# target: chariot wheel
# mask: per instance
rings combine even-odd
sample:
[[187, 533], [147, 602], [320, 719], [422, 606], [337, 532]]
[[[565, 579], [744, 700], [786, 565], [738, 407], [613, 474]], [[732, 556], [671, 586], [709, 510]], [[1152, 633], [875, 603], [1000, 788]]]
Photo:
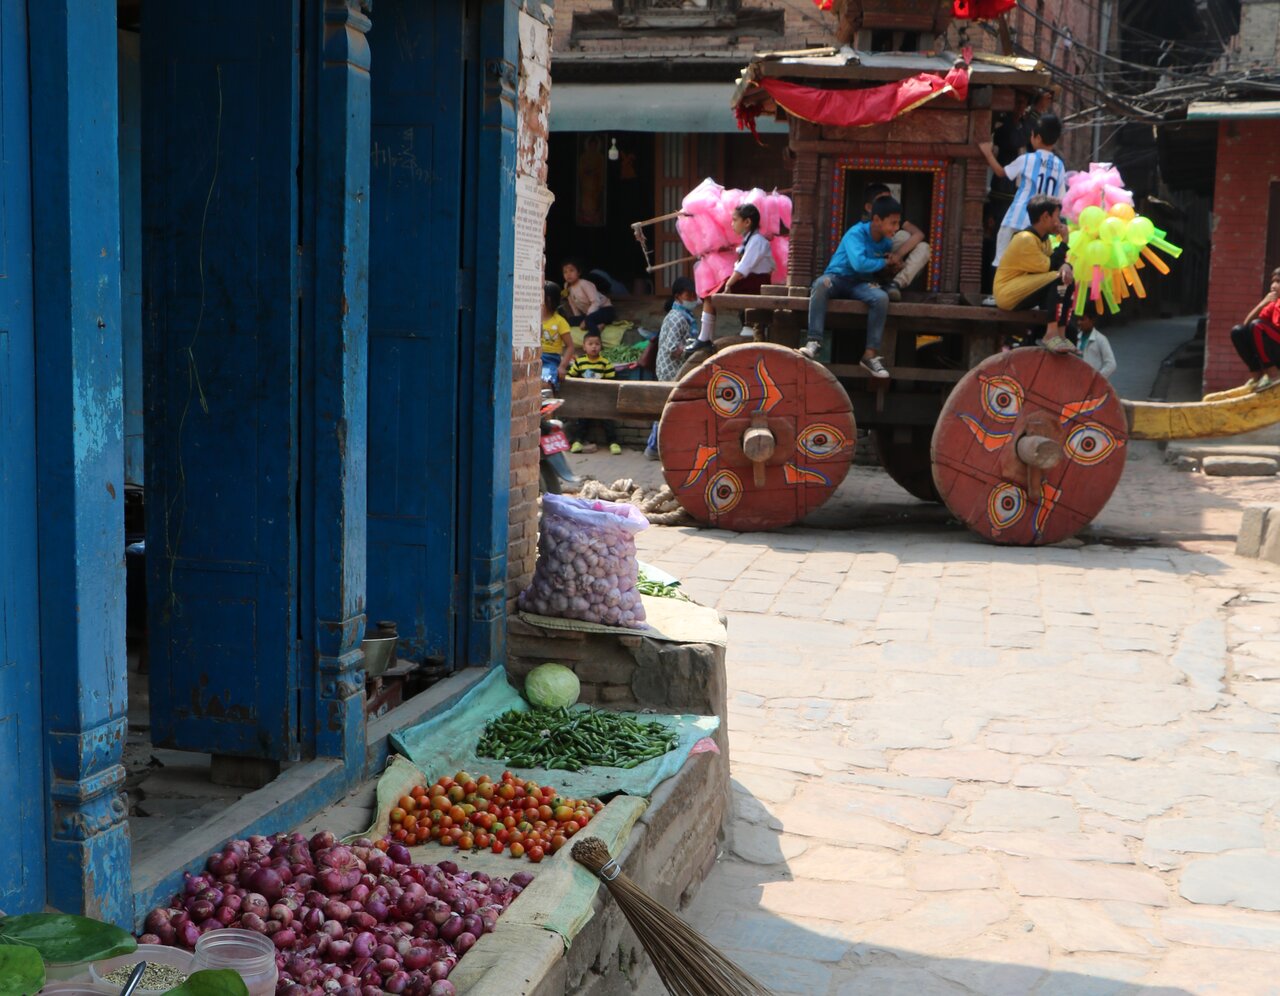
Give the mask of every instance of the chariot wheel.
[[891, 479], [911, 495], [922, 501], [936, 503], [941, 501], [933, 476], [931, 461], [932, 428], [928, 426], [906, 426], [872, 430], [872, 444], [878, 460]]
[[824, 504], [847, 474], [856, 446], [856, 428], [850, 400], [837, 379], [826, 368], [783, 346], [750, 343], [728, 347], [712, 355], [676, 384], [664, 409], [658, 429], [665, 479], [685, 509], [700, 523], [738, 531], [769, 530], [792, 524]]
[[1128, 434], [1122, 405], [1110, 383], [1081, 359], [1036, 348], [1021, 348], [992, 356], [971, 370], [954, 388], [941, 413], [932, 437], [933, 476], [939, 495], [953, 515], [982, 537], [1000, 544], [1041, 545], [1054, 543], [1075, 535], [1099, 513], [1112, 494], [1123, 472]]

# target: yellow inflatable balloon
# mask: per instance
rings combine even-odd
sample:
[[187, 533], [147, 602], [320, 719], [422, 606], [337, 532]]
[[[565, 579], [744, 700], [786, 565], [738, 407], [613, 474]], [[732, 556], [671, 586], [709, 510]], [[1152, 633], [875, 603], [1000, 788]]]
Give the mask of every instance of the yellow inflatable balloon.
[[1114, 204], [1107, 213], [1112, 217], [1117, 218], [1125, 222], [1131, 222], [1137, 214], [1131, 205], [1123, 203]]
[[1117, 217], [1112, 216], [1104, 219], [1099, 226], [1098, 235], [1102, 242], [1113, 243], [1126, 239], [1128, 223]]
[[1078, 223], [1080, 228], [1089, 235], [1096, 235], [1106, 216], [1100, 207], [1092, 205], [1083, 209], [1079, 216]]
[[1132, 244], [1138, 246], [1146, 245], [1155, 235], [1155, 226], [1150, 220], [1144, 217], [1138, 216], [1128, 225], [1127, 240]]
[[1111, 250], [1109, 245], [1096, 240], [1090, 242], [1084, 247], [1083, 255], [1087, 263], [1091, 266], [1106, 266], [1111, 258]]

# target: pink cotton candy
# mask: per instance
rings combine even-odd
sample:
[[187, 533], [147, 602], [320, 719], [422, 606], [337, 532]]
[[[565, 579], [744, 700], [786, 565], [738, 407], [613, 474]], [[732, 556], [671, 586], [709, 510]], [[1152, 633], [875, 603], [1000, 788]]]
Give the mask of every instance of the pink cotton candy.
[[792, 202], [789, 196], [775, 192], [772, 195], [776, 202], [780, 225], [789, 232], [792, 224]]
[[770, 282], [777, 284], [787, 284], [789, 253], [789, 238], [785, 236], [775, 236], [771, 242], [771, 247], [775, 268]]
[[778, 207], [775, 195], [767, 193], [759, 188], [752, 188], [743, 198], [742, 203], [754, 205], [760, 213], [760, 230], [767, 237], [772, 238], [779, 234], [779, 220]]
[[730, 250], [704, 255], [694, 266], [694, 276], [696, 289], [699, 296], [704, 298], [717, 291], [728, 278], [736, 261], [736, 254]]
[[722, 231], [708, 212], [679, 217], [676, 222], [677, 231], [687, 251], [692, 255], [699, 256], [725, 248], [726, 245]]
[[713, 212], [725, 189], [711, 178], [705, 178], [695, 189], [685, 196], [682, 203], [682, 211], [692, 215], [696, 215]]

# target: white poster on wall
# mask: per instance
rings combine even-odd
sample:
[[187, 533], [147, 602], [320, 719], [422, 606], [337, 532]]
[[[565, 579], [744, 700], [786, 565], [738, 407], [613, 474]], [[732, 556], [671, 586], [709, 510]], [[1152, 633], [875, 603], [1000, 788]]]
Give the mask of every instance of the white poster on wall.
[[544, 244], [545, 220], [555, 196], [532, 177], [519, 175], [516, 182], [516, 204], [514, 224], [513, 348], [516, 352], [540, 348], [544, 275]]

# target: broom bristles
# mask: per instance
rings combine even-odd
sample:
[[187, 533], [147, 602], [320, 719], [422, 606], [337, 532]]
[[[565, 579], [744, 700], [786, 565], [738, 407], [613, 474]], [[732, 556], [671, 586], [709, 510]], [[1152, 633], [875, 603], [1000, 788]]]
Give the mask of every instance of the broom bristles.
[[667, 989], [675, 996], [772, 996], [771, 992], [732, 963], [675, 913], [660, 905], [624, 873], [610, 855], [607, 846], [596, 837], [577, 840], [571, 850], [572, 857], [601, 878], [636, 934]]

